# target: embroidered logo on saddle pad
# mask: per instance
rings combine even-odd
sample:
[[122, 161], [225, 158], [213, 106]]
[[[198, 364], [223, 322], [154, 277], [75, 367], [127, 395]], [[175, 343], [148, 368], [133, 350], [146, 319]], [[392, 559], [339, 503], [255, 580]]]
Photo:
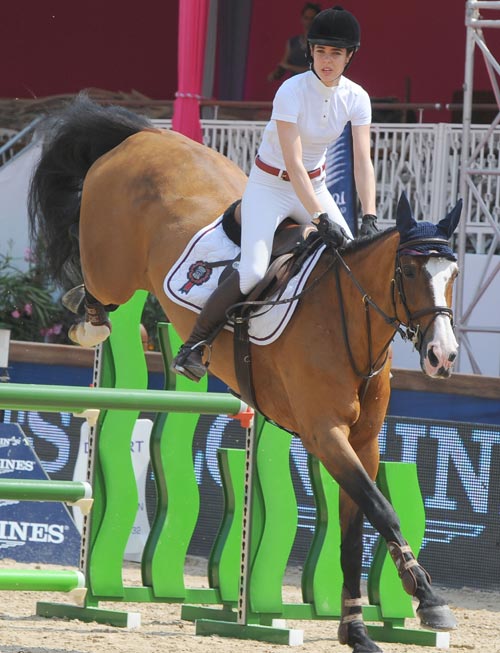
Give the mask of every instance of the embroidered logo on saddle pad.
[[207, 262], [199, 260], [194, 263], [190, 266], [187, 274], [188, 280], [178, 291], [183, 294], [188, 294], [191, 289], [195, 286], [201, 286], [209, 280], [212, 273], [213, 269]]

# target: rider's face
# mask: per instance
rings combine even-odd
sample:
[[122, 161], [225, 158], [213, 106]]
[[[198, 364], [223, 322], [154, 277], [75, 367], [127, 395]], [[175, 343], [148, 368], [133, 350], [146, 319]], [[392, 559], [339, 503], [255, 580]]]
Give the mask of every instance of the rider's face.
[[333, 86], [338, 84], [338, 81], [350, 59], [351, 54], [344, 48], [339, 48], [331, 46], [315, 44], [312, 49], [314, 68], [315, 72], [326, 86]]

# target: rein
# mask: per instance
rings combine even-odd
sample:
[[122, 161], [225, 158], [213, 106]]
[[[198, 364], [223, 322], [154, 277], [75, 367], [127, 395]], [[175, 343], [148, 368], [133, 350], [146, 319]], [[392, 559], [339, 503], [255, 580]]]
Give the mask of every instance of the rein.
[[[252, 317], [258, 317], [265, 314], [271, 310], [274, 306], [287, 304], [297, 300], [304, 296], [318, 284], [335, 265], [337, 260], [333, 259], [321, 274], [313, 279], [309, 286], [308, 286], [301, 291], [286, 299], [268, 300], [259, 300], [245, 301], [232, 305], [226, 312], [226, 318], [235, 322], [249, 321]], [[244, 316], [238, 314], [240, 310], [260, 307], [268, 307], [267, 309], [258, 313], [245, 314]]]
[[[333, 250], [337, 260], [342, 266], [347, 275], [354, 284], [362, 296], [362, 300], [365, 308], [365, 317], [368, 340], [369, 372], [365, 374], [360, 371], [354, 359], [350, 342], [349, 337], [343, 297], [340, 281], [339, 266], [335, 266], [335, 278], [339, 301], [343, 337], [351, 366], [356, 375], [365, 380], [369, 380], [381, 372], [385, 365], [387, 360], [389, 347], [397, 331], [402, 337], [406, 339], [406, 334], [400, 326], [400, 322], [397, 317], [392, 317], [386, 314], [371, 298], [365, 291], [354, 276], [352, 271], [337, 250]], [[375, 360], [373, 360], [372, 347], [372, 334], [370, 314], [370, 306], [382, 316], [386, 323], [395, 330]], [[378, 368], [376, 367], [382, 357], [384, 357]]]

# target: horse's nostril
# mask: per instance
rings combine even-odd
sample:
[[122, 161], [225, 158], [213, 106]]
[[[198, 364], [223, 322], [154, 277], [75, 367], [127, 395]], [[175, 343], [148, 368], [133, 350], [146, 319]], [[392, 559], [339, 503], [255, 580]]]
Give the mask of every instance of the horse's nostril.
[[454, 362], [456, 358], [457, 354], [455, 353], [451, 353], [448, 358], [449, 363], [450, 362]]
[[432, 347], [431, 346], [428, 350], [428, 357], [429, 361], [433, 368], [437, 366], [439, 361], [434, 352]]

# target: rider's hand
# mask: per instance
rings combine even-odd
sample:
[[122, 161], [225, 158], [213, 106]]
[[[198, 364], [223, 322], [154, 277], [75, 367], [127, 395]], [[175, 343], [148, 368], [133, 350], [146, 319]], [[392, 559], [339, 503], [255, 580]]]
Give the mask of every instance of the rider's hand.
[[322, 238], [324, 242], [336, 248], [342, 248], [346, 246], [349, 241], [349, 239], [342, 227], [330, 219], [327, 213], [321, 213], [319, 216], [315, 215], [313, 219], [313, 223], [316, 224], [318, 232]]
[[359, 232], [359, 236], [368, 236], [373, 235], [380, 232], [377, 223], [377, 217], [372, 214], [365, 214], [362, 218], [362, 223]]

